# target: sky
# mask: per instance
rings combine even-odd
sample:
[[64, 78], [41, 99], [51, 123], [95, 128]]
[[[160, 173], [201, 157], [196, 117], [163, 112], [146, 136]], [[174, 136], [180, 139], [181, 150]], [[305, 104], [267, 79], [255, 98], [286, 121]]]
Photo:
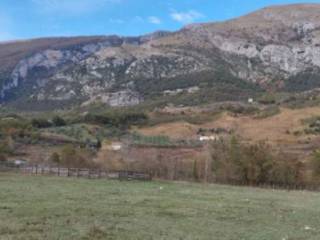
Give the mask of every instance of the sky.
[[[109, 35], [115, 34], [123, 36], [134, 36], [146, 34], [158, 30], [167, 30], [172, 31], [177, 30], [185, 25], [193, 23], [221, 21], [237, 17], [267, 6], [283, 4], [301, 3], [301, 1], [289, 0], [0, 0], [0, 41], [6, 41], [20, 39], [26, 39], [53, 36]], [[308, 0], [308, 2], [320, 3], [320, 0]]]

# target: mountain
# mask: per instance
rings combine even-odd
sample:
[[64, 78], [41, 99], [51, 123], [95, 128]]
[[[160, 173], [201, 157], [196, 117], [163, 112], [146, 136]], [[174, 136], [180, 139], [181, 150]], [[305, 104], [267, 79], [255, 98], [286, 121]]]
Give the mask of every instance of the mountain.
[[242, 17], [222, 22], [189, 25], [176, 32], [167, 32], [161, 31], [148, 35], [136, 37], [103, 36], [87, 37], [34, 39], [34, 40], [4, 43], [0, 44], [0, 102], [22, 108], [35, 108], [44, 109], [78, 105], [88, 105], [95, 102], [101, 102], [111, 106], [128, 106], [159, 99], [167, 99], [188, 104], [195, 104], [207, 101], [236, 100], [244, 99], [264, 91], [306, 91], [320, 86], [320, 4], [298, 4], [292, 5], [268, 7]]

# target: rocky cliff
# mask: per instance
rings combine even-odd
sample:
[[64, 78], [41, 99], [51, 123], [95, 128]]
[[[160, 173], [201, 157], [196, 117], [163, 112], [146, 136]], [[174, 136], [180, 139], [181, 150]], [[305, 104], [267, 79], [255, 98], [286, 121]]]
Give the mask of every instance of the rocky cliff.
[[[191, 95], [200, 92], [202, 97], [230, 92], [226, 99], [234, 97], [237, 91], [242, 94], [257, 89], [271, 89], [280, 91], [301, 90], [295, 86], [303, 85], [303, 90], [309, 90], [320, 85], [320, 4], [302, 4], [296, 5], [269, 7], [239, 18], [224, 22], [189, 25], [176, 32], [158, 32], [145, 36], [128, 38], [113, 36], [105, 37], [63, 38], [41, 39], [0, 44], [0, 99], [2, 103], [18, 102], [45, 103], [62, 105], [75, 104], [86, 105], [97, 101], [112, 106], [126, 106], [135, 105], [150, 99], [166, 97], [167, 93]], [[312, 84], [303, 83], [311, 78]], [[191, 92], [187, 89], [198, 89]]]

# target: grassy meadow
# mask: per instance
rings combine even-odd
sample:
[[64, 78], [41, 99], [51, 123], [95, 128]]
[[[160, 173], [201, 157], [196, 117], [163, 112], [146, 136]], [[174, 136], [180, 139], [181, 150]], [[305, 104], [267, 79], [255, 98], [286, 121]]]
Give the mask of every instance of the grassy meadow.
[[24, 239], [91, 239], [129, 239], [197, 240], [294, 240], [320, 240], [320, 193], [301, 191], [293, 192], [241, 187], [187, 183], [159, 182], [122, 182], [106, 180], [96, 180], [49, 177], [24, 176], [11, 174], [0, 174], [0, 240], [9, 239], [15, 240]]

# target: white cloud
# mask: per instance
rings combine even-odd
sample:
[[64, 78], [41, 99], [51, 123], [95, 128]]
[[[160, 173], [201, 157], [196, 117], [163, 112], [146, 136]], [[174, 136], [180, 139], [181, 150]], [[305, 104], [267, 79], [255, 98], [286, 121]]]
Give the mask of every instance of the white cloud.
[[39, 12], [47, 14], [50, 13], [55, 14], [78, 15], [98, 11], [109, 4], [121, 3], [123, 1], [121, 0], [32, 0], [32, 1]]
[[152, 16], [148, 17], [148, 20], [150, 23], [158, 25], [162, 23], [161, 19], [155, 16]]
[[190, 10], [186, 12], [181, 12], [173, 11], [170, 15], [172, 19], [178, 22], [185, 24], [191, 23], [197, 20], [206, 17], [203, 14], [197, 11], [193, 10]]

